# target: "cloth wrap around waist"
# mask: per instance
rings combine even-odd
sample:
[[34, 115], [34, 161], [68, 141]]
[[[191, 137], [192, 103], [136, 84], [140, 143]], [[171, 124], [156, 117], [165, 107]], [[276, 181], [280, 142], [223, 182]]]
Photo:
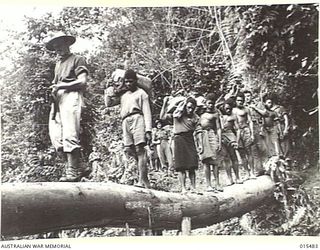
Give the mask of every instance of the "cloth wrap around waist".
[[193, 133], [193, 131], [188, 131], [190, 132], [182, 132], [174, 135], [174, 158], [175, 164], [174, 162], [175, 170], [178, 171], [193, 170], [198, 169], [198, 156], [195, 144]]

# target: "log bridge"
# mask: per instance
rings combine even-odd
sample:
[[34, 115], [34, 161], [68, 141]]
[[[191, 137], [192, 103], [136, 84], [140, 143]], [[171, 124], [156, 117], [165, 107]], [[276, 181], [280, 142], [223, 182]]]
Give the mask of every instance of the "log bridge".
[[178, 193], [159, 191], [112, 183], [96, 183], [90, 182], [68, 183], [1, 183], [1, 235], [6, 236], [18, 236], [49, 232], [57, 230], [90, 227], [123, 227], [128, 226], [134, 228], [161, 230], [181, 229], [181, 225], [186, 217], [191, 223], [191, 228], [198, 228], [208, 226], [246, 213], [268, 201], [273, 194], [275, 185], [269, 176], [261, 176], [256, 179], [246, 181], [244, 184], [238, 184], [226, 187], [223, 192], [217, 193], [189, 194], [183, 195]]

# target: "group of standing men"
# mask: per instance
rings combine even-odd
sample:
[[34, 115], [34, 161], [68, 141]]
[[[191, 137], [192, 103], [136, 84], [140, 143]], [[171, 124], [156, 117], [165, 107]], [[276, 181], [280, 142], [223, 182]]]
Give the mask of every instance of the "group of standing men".
[[[239, 168], [243, 166], [247, 175], [244, 179], [253, 178], [262, 173], [262, 158], [274, 155], [288, 155], [288, 139], [289, 124], [288, 116], [282, 106], [274, 105], [273, 97], [266, 95], [258, 105], [254, 104], [251, 91], [241, 92], [237, 90], [223, 95], [218, 98], [213, 94], [207, 94], [205, 108], [200, 110], [194, 97], [187, 97], [176, 106], [174, 110], [168, 110], [169, 97], [164, 98], [160, 116], [160, 120], [173, 120], [174, 148], [173, 152], [174, 160], [169, 159], [169, 168], [173, 167], [177, 171], [180, 184], [183, 193], [187, 192], [186, 183], [187, 171], [191, 182], [190, 190], [196, 193], [195, 171], [198, 167], [199, 157], [204, 166], [207, 186], [207, 191], [222, 191], [219, 181], [219, 167], [224, 165], [231, 184], [244, 182], [239, 175]], [[87, 81], [88, 71], [84, 58], [71, 53], [68, 47], [76, 41], [73, 36], [56, 35], [46, 43], [46, 48], [56, 52], [59, 56], [52, 87], [52, 93], [55, 101], [51, 111], [49, 126], [50, 137], [55, 148], [61, 155], [66, 156], [68, 163], [65, 174], [59, 181], [78, 181], [88, 174], [88, 170], [80, 166], [80, 142], [79, 138], [81, 109], [83, 102], [82, 94]], [[139, 177], [136, 186], [150, 188], [148, 177], [147, 162], [145, 146], [152, 144], [152, 120], [149, 96], [143, 89], [139, 87], [137, 73], [130, 69], [126, 69], [122, 81], [117, 82], [105, 91], [105, 103], [108, 107], [119, 104], [121, 105], [120, 115], [122, 120], [123, 139], [125, 152], [136, 159], [139, 171]], [[211, 187], [211, 169], [212, 165], [216, 183], [215, 187]], [[159, 125], [158, 132], [160, 140], [164, 135]], [[236, 177], [234, 183], [232, 175], [232, 168]]]

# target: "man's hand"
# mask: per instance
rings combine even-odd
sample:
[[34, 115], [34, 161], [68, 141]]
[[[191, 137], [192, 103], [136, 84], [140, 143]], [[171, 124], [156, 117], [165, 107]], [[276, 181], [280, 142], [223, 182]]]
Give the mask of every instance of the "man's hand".
[[251, 139], [251, 143], [255, 142], [254, 141], [254, 135], [252, 133], [250, 137]]
[[165, 96], [163, 100], [163, 105], [165, 105], [169, 102], [170, 98], [170, 96]]
[[232, 96], [237, 96], [240, 90], [238, 85], [236, 84], [234, 84], [232, 88]]
[[234, 149], [238, 149], [239, 145], [239, 143], [234, 143], [233, 146]]
[[147, 145], [151, 145], [152, 139], [151, 131], [147, 131], [145, 134], [146, 140]]
[[57, 93], [59, 89], [59, 86], [57, 84], [53, 84], [55, 85], [50, 86], [52, 95], [55, 96], [56, 96]]
[[248, 105], [250, 106], [249, 107], [255, 110], [256, 106], [256, 105], [252, 103]]
[[265, 95], [266, 96], [267, 95], [269, 91], [268, 92], [268, 88], [264, 88], [266, 89], [261, 89], [260, 92], [260, 98], [263, 99]]
[[127, 88], [125, 84], [123, 83], [125, 82], [120, 81], [122, 82], [115, 82], [113, 85], [115, 94], [120, 95], [127, 91]]

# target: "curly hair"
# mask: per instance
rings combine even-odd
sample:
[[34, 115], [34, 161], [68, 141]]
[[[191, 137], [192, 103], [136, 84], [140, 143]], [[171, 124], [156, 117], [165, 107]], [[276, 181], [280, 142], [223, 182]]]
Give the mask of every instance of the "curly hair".
[[129, 69], [125, 71], [124, 75], [124, 79], [132, 79], [137, 80], [137, 75], [135, 71], [131, 69]]
[[213, 93], [208, 93], [210, 94], [206, 95], [206, 100], [214, 102], [216, 101], [216, 95]]
[[267, 95], [263, 96], [263, 102], [266, 102], [267, 100], [271, 100], [274, 104], [275, 100], [275, 95], [271, 93], [269, 94], [265, 94]]
[[197, 104], [196, 100], [192, 97], [188, 97], [186, 100], [186, 104], [190, 102], [191, 103], [192, 103], [196, 108]]

